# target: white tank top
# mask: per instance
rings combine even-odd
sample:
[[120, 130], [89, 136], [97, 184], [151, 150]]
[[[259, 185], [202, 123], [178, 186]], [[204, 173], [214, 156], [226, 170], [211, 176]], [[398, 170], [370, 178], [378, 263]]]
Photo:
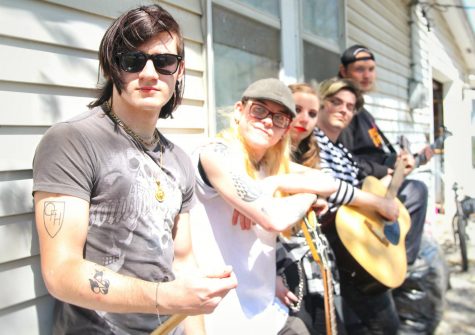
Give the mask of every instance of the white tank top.
[[238, 287], [228, 293], [213, 313], [205, 316], [206, 331], [208, 335], [252, 334], [275, 335], [284, 325], [288, 315], [288, 310], [275, 295], [276, 264], [275, 257], [276, 233], [267, 231], [259, 225], [253, 225], [251, 230], [242, 230], [239, 225], [232, 225], [233, 208], [211, 187], [205, 184], [198, 171], [198, 154], [196, 154], [193, 161], [196, 171], [197, 181], [195, 187], [197, 202], [190, 214], [193, 249], [199, 266], [203, 270], [226, 265], [231, 265], [238, 281]]

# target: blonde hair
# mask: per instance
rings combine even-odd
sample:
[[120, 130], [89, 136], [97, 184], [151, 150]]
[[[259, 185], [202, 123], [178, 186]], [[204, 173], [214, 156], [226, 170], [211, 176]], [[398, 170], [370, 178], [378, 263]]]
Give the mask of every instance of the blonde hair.
[[[261, 166], [265, 175], [270, 176], [289, 173], [290, 171], [289, 165], [290, 163], [290, 136], [288, 131], [276, 144], [267, 150], [259, 165]], [[247, 174], [253, 179], [257, 179], [258, 175], [258, 170], [256, 162], [253, 162], [249, 155], [250, 148], [246, 144], [244, 139], [239, 132], [238, 122], [234, 119], [229, 128], [224, 130], [217, 134], [217, 137], [233, 145], [237, 145], [242, 149], [243, 161]], [[247, 100], [242, 101], [243, 106], [247, 105]]]
[[[319, 157], [319, 147], [316, 139], [313, 132], [299, 143], [298, 147], [292, 147], [292, 157], [294, 161], [305, 166], [313, 168], [318, 168], [320, 160]], [[321, 107], [322, 100], [318, 90], [314, 87], [306, 83], [297, 83], [289, 85], [289, 87], [292, 93], [304, 93], [313, 95], [317, 97], [320, 103], [319, 110]]]
[[319, 87], [320, 93], [322, 97], [322, 101], [332, 97], [342, 90], [346, 90], [349, 91], [355, 95], [355, 114], [363, 107], [364, 103], [364, 99], [361, 91], [358, 86], [353, 80], [335, 77], [333, 77], [322, 82]]

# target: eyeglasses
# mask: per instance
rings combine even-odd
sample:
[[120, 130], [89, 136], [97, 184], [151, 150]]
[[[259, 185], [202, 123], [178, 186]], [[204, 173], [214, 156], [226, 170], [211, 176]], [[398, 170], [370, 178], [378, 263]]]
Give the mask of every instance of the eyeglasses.
[[155, 54], [151, 55], [140, 51], [131, 51], [127, 52], [117, 53], [117, 58], [120, 66], [122, 70], [127, 72], [134, 73], [140, 72], [145, 66], [148, 60], [151, 59], [157, 72], [164, 75], [169, 75], [173, 74], [177, 71], [179, 64], [183, 57], [178, 55], [172, 54]]
[[252, 102], [249, 111], [249, 115], [259, 120], [262, 120], [266, 118], [270, 115], [274, 126], [278, 128], [287, 129], [291, 122], [291, 118], [289, 115], [282, 113], [274, 113], [262, 105]]

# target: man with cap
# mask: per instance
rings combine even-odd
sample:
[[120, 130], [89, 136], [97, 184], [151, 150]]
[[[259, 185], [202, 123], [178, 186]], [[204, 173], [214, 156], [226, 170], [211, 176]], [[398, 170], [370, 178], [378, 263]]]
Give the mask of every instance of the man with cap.
[[[376, 123], [374, 117], [363, 107], [361, 111], [354, 116], [349, 126], [344, 130], [339, 139], [353, 154], [363, 172], [363, 176], [373, 175], [379, 179], [392, 174], [398, 154]], [[398, 196], [410, 213], [412, 225], [406, 239], [406, 247], [408, 264], [412, 264], [416, 259], [419, 250], [423, 226], [425, 220], [427, 205], [427, 187], [421, 182], [414, 180], [405, 180], [399, 190]], [[341, 77], [351, 79], [358, 83], [363, 93], [368, 93], [373, 90], [376, 78], [376, 64], [374, 54], [367, 48], [361, 45], [354, 45], [346, 50], [342, 55], [339, 73]], [[400, 151], [399, 156], [405, 164], [404, 175], [407, 176], [415, 167], [415, 157], [407, 151]], [[424, 150], [418, 155], [423, 157], [422, 161], [427, 162], [433, 154], [430, 150]]]
[[[361, 177], [374, 176], [380, 179], [392, 175], [398, 156], [404, 163], [404, 175], [407, 176], [415, 167], [415, 159], [413, 155], [403, 150], [398, 154], [376, 123], [374, 118], [364, 106], [353, 118], [350, 124], [340, 135], [339, 140], [352, 153], [354, 158], [359, 164]], [[397, 195], [409, 212], [411, 219], [411, 227], [406, 237], [405, 245], [408, 265], [412, 264], [416, 260], [420, 247], [427, 206], [428, 191], [426, 185], [420, 181], [407, 179], [402, 183]], [[353, 45], [344, 51], [341, 57], [338, 76], [343, 78], [352, 79], [359, 85], [363, 93], [370, 93], [374, 88], [376, 77], [376, 62], [374, 54], [366, 47], [362, 45]], [[432, 151], [425, 149], [421, 154], [421, 161], [427, 162], [432, 155]], [[394, 310], [394, 304], [390, 298], [387, 304]]]
[[287, 229], [302, 219], [317, 200], [317, 195], [330, 196], [346, 185], [319, 171], [291, 164], [289, 154], [289, 125], [296, 114], [294, 100], [288, 87], [277, 79], [269, 78], [256, 81], [247, 88], [239, 101], [235, 103], [232, 125], [196, 151], [194, 157], [197, 179], [195, 187], [198, 203], [191, 212], [193, 245], [199, 266], [204, 269], [214, 266], [231, 265], [238, 281], [238, 287], [227, 296], [213, 314], [205, 317], [207, 334], [309, 334], [302, 321], [288, 316], [288, 308], [275, 296], [276, 280], [275, 246], [277, 234]]

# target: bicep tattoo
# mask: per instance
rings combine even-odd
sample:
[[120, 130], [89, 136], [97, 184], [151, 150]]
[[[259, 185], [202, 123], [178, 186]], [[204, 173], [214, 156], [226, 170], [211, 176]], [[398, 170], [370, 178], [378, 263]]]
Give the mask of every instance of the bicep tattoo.
[[255, 201], [262, 196], [263, 192], [257, 186], [253, 184], [249, 177], [243, 176], [234, 172], [231, 172], [231, 176], [233, 181], [233, 184], [238, 196], [244, 201], [249, 202]]
[[92, 279], [89, 279], [90, 286], [92, 291], [97, 294], [101, 293], [102, 294], [107, 294], [109, 289], [110, 284], [109, 280], [105, 279], [104, 278], [104, 272], [99, 270], [95, 270], [95, 273]]
[[252, 202], [256, 200], [261, 196], [263, 192], [258, 186], [256, 182], [245, 173], [245, 171], [240, 171], [238, 166], [232, 165], [231, 158], [230, 160], [231, 155], [229, 151], [229, 147], [222, 143], [214, 143], [212, 147], [213, 152], [217, 154], [222, 157], [224, 162], [225, 162], [229, 165], [228, 169], [233, 183], [234, 188], [239, 198], [246, 202]]
[[51, 238], [54, 238], [59, 232], [62, 226], [64, 218], [65, 210], [65, 202], [61, 201], [45, 201], [44, 205], [43, 214], [43, 218], [44, 224], [46, 231]]

